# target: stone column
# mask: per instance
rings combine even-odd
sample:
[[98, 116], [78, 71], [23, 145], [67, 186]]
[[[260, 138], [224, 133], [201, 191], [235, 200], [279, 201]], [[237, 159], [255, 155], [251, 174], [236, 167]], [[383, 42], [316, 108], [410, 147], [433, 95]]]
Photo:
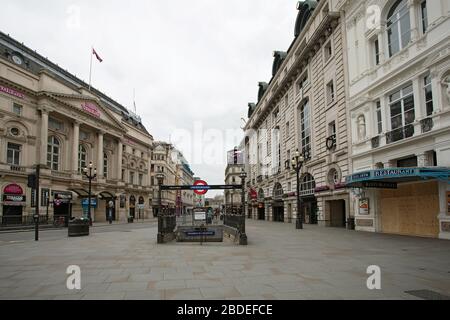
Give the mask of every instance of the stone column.
[[410, 14], [411, 36], [411, 41], [416, 41], [419, 36], [419, 31], [417, 23], [418, 21], [417, 12], [416, 0], [409, 0], [408, 5], [407, 4]]
[[117, 148], [118, 146], [117, 157], [117, 178], [120, 182], [121, 179], [122, 171], [122, 166], [123, 148], [123, 144], [121, 140], [119, 140], [118, 143]]
[[76, 121], [75, 121], [73, 125], [73, 132], [72, 151], [72, 170], [74, 174], [78, 173], [78, 164], [79, 144], [79, 137], [80, 123]]
[[99, 132], [98, 135], [98, 142], [97, 149], [98, 153], [97, 160], [97, 173], [99, 178], [102, 179], [103, 177], [103, 171], [104, 151], [104, 132]]
[[49, 113], [46, 109], [41, 109], [41, 129], [40, 142], [41, 140], [40, 149], [40, 164], [42, 165], [46, 165], [47, 163], [47, 156], [48, 136], [48, 129]]

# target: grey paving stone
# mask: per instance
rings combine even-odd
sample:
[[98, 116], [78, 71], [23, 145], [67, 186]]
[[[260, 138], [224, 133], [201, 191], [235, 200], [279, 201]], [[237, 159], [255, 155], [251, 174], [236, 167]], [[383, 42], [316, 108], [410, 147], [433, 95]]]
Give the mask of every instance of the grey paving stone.
[[185, 280], [163, 280], [165, 281], [149, 282], [148, 287], [150, 289], [155, 289], [159, 290], [164, 289], [184, 289], [186, 288], [186, 284]]
[[200, 291], [202, 295], [205, 299], [211, 299], [215, 300], [218, 299], [235, 298], [240, 296], [240, 294], [236, 289], [235, 287], [231, 286], [225, 287], [227, 286], [219, 286], [217, 287], [212, 287], [200, 288]]
[[200, 289], [167, 289], [165, 290], [164, 291], [164, 298], [167, 300], [199, 300], [203, 298], [202, 293], [201, 295]]
[[[172, 243], [162, 246], [156, 244], [156, 224], [146, 225], [141, 229], [130, 232], [121, 232], [122, 225], [112, 232], [93, 232], [90, 237], [69, 240], [65, 231], [59, 239], [57, 231], [50, 238], [36, 243], [26, 234], [0, 234], [0, 299], [20, 299], [25, 298], [48, 299], [68, 298], [99, 299], [171, 299], [178, 297], [209, 299], [314, 299], [417, 299], [403, 292], [419, 290], [432, 290], [446, 295], [450, 295], [450, 241], [358, 232], [307, 225], [300, 232], [292, 225], [258, 221], [248, 221], [247, 228], [250, 246], [240, 247], [230, 243], [200, 245]], [[82, 292], [74, 295], [65, 293], [66, 267], [75, 263], [81, 267]], [[364, 287], [367, 279], [366, 268], [371, 265], [380, 265], [382, 272], [382, 292], [371, 292]], [[10, 243], [11, 239], [20, 240], [25, 237], [22, 242]], [[42, 238], [49, 237], [43, 231]]]
[[111, 283], [107, 290], [109, 292], [120, 292], [139, 291], [146, 290], [148, 287], [148, 283], [146, 282], [120, 282], [116, 283]]

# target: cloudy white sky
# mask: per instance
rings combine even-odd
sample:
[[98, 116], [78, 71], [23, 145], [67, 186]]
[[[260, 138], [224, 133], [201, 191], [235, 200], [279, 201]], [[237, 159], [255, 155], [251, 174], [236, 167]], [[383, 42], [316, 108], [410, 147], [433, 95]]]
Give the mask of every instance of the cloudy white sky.
[[[103, 59], [103, 63], [94, 63], [92, 82], [94, 86], [128, 108], [132, 108], [134, 88], [136, 92], [137, 111], [146, 126], [156, 140], [172, 140], [191, 163], [195, 173], [211, 183], [223, 183], [226, 158], [226, 151], [232, 149], [237, 143], [229, 133], [238, 131], [247, 112], [247, 103], [256, 101], [258, 81], [270, 81], [273, 50], [287, 50], [293, 38], [296, 15], [296, 0], [134, 0], [126, 1], [106, 0], [86, 1], [44, 0], [40, 1], [18, 0], [2, 3], [0, 14], [0, 28], [4, 32], [33, 49], [87, 82], [89, 77], [90, 49], [92, 45]], [[180, 140], [180, 134], [186, 137]]]

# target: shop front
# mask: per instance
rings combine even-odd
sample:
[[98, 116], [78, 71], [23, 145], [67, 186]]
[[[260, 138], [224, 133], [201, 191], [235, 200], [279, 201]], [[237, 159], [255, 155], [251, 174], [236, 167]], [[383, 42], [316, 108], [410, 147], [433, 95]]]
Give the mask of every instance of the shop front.
[[[105, 215], [104, 214], [105, 221], [109, 221], [109, 217], [111, 216], [111, 221], [116, 221], [116, 203], [115, 203], [117, 198], [115, 195], [108, 191], [103, 191], [98, 194], [100, 200], [101, 200]], [[99, 208], [100, 212], [101, 208]]]
[[71, 192], [61, 191], [53, 191], [53, 209], [54, 220], [63, 219], [67, 225], [70, 220], [72, 216], [72, 201], [73, 197]]
[[143, 196], [140, 196], [138, 200], [138, 206], [137, 204], [138, 210], [138, 219], [145, 219], [145, 200]]
[[264, 190], [262, 189], [260, 189], [258, 193], [258, 205], [257, 210], [258, 220], [266, 220], [266, 216], [265, 201], [265, 197]]
[[3, 190], [2, 204], [3, 208], [2, 225], [15, 225], [22, 224], [23, 218], [23, 209], [26, 205], [26, 197], [24, 191], [22, 187], [16, 184], [10, 184], [5, 186]]
[[310, 196], [303, 196], [301, 199], [301, 210], [304, 221], [304, 223], [309, 224], [317, 224], [318, 222], [318, 218], [317, 216], [318, 208], [316, 196], [312, 195]]
[[131, 195], [129, 201], [129, 217], [136, 218], [136, 197], [133, 195]]
[[450, 232], [445, 231], [445, 224], [450, 218], [446, 211], [447, 202], [446, 193], [449, 187], [449, 168], [393, 168], [356, 173], [348, 177], [349, 186], [356, 189], [356, 206], [355, 219], [357, 230], [414, 236], [437, 238], [450, 238]]
[[272, 209], [273, 211], [273, 221], [276, 222], [284, 222], [284, 205], [283, 196], [284, 194], [282, 186], [280, 183], [276, 183], [274, 188], [273, 195]]

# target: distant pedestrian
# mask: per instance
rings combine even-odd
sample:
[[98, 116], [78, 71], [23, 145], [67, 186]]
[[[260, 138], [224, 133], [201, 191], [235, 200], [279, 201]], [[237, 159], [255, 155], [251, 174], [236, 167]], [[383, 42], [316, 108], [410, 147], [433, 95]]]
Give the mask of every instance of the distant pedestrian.
[[108, 204], [108, 218], [109, 224], [112, 224], [113, 216], [114, 203], [111, 199]]

